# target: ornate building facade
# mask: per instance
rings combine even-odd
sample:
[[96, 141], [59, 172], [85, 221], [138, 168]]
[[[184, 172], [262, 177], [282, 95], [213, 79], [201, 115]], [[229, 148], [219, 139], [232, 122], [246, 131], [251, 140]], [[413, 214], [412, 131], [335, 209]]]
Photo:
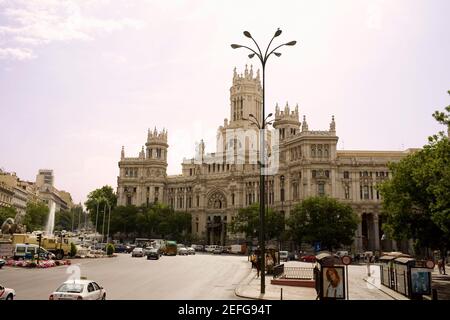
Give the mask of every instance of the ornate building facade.
[[[148, 130], [147, 141], [137, 157], [126, 157], [122, 146], [117, 189], [119, 205], [138, 205], [160, 202], [170, 205], [176, 210], [184, 210], [192, 213], [192, 232], [205, 239], [208, 244], [221, 244], [236, 241], [236, 236], [227, 232], [227, 224], [231, 222], [239, 209], [259, 201], [259, 147], [258, 132], [249, 119], [253, 118], [260, 119], [262, 108], [262, 92], [259, 71], [254, 76], [252, 68], [248, 70], [246, 65], [244, 74], [239, 74], [234, 70], [233, 81], [230, 91], [230, 121], [224, 118], [224, 124], [218, 128], [216, 152], [206, 154], [203, 140], [198, 144], [195, 158], [182, 161], [182, 174], [170, 176], [166, 175], [168, 146], [168, 134], [166, 130]], [[275, 170], [266, 177], [266, 204], [274, 210], [288, 217], [293, 207], [308, 196], [326, 195], [351, 205], [361, 220], [355, 235], [352, 251], [361, 252], [368, 250], [410, 250], [404, 247], [399, 248], [395, 242], [386, 240], [381, 231], [383, 216], [381, 212], [381, 198], [375, 186], [390, 176], [387, 164], [391, 161], [398, 161], [414, 150], [396, 151], [337, 151], [336, 123], [333, 115], [328, 129], [320, 131], [310, 130], [305, 115], [300, 120], [298, 106], [291, 107], [287, 104], [283, 109], [276, 105], [272, 131], [267, 134], [267, 152], [271, 157]]]

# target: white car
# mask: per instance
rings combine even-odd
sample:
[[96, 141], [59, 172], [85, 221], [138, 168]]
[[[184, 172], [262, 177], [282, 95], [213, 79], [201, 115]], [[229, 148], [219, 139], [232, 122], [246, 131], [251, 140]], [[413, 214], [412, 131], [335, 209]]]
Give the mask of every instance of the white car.
[[195, 249], [192, 247], [188, 247], [187, 250], [188, 254], [191, 255], [195, 255]]
[[143, 248], [136, 248], [134, 249], [133, 249], [132, 253], [132, 257], [144, 257], [144, 252]]
[[182, 247], [181, 247], [179, 248], [178, 249], [178, 255], [188, 255], [188, 250], [186, 248]]
[[69, 280], [65, 282], [58, 288], [49, 296], [49, 300], [106, 300], [106, 293], [105, 289], [97, 284], [97, 283], [90, 280]]
[[13, 300], [16, 295], [15, 290], [14, 290], [10, 288], [2, 287], [4, 286], [0, 285], [0, 300]]

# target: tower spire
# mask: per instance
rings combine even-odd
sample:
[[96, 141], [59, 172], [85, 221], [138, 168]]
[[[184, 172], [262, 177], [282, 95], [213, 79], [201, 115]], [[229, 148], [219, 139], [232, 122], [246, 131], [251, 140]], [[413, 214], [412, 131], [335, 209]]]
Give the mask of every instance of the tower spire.
[[306, 117], [307, 116], [303, 115], [302, 130], [302, 132], [309, 131], [308, 129], [308, 125], [306, 121]]

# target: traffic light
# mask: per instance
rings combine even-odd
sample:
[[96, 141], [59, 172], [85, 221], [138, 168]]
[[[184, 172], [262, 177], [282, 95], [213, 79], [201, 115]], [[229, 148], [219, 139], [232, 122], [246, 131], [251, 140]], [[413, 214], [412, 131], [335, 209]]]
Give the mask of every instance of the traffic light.
[[38, 234], [37, 237], [38, 242], [41, 243], [42, 238], [42, 234]]

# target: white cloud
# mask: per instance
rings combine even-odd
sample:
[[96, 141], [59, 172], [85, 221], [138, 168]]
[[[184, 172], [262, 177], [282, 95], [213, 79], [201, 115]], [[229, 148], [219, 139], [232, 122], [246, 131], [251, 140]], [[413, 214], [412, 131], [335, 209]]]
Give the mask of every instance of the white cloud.
[[17, 60], [27, 60], [36, 58], [32, 50], [25, 48], [0, 48], [0, 60], [4, 59]]
[[55, 0], [30, 0], [0, 1], [0, 11], [7, 22], [0, 26], [0, 36], [8, 47], [19, 46], [31, 47], [58, 41], [69, 41], [73, 40], [84, 41], [93, 40], [96, 36], [129, 28], [139, 29], [143, 27], [144, 23], [138, 20], [127, 18], [102, 18], [98, 17], [108, 3], [105, 1], [96, 2], [92, 1], [79, 1], [69, 0], [65, 1]]

